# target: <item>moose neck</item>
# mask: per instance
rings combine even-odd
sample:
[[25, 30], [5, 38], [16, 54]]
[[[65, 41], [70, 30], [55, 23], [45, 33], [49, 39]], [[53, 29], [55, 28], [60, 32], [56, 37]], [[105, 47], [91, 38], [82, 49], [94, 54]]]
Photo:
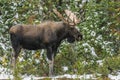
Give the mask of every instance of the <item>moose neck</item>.
[[60, 42], [68, 37], [69, 33], [68, 35], [68, 30], [69, 26], [66, 24], [62, 22], [58, 23], [61, 25], [57, 25], [60, 27], [57, 33], [58, 39]]

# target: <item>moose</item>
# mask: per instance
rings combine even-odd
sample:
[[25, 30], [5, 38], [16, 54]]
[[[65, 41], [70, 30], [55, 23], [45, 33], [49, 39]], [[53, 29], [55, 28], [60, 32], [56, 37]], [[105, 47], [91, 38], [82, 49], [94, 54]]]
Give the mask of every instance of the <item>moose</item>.
[[82, 35], [79, 30], [75, 27], [80, 21], [72, 11], [68, 10], [64, 10], [65, 14], [66, 14], [67, 18], [64, 18], [62, 14], [60, 14], [60, 12], [55, 9], [53, 9], [53, 12], [63, 21], [57, 21], [59, 22], [53, 21], [47, 21], [40, 23], [42, 24], [32, 25], [24, 25], [26, 24], [15, 25], [13, 26], [9, 29], [10, 37], [11, 42], [14, 53], [13, 54], [13, 67], [15, 70], [16, 66], [16, 61], [18, 57], [21, 50], [21, 49], [34, 50], [42, 49], [46, 49], [47, 53], [46, 54], [48, 59], [49, 67], [49, 76], [52, 76], [53, 74], [54, 57], [56, 56], [57, 50], [62, 41], [66, 39], [69, 43], [73, 43], [73, 42], [82, 40]]

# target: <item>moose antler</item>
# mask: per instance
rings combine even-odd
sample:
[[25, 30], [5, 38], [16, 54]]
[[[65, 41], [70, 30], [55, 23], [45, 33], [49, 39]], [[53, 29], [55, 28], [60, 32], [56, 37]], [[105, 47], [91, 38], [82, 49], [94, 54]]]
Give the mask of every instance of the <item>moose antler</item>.
[[63, 20], [61, 21], [65, 21], [63, 22], [68, 23], [59, 12], [55, 9], [53, 9], [54, 13], [61, 19]]
[[[63, 18], [63, 16], [55, 9], [53, 9], [54, 13], [61, 19], [63, 19], [61, 20], [68, 24], [72, 26], [74, 26], [80, 22], [80, 21], [73, 12], [69, 11], [70, 10], [65, 10], [66, 16], [67, 14], [68, 19]], [[69, 21], [69, 19], [70, 19], [70, 20]]]
[[80, 19], [78, 19], [74, 13], [68, 10], [65, 10], [65, 12], [67, 16], [73, 23], [70, 23], [75, 25], [79, 23], [80, 23]]

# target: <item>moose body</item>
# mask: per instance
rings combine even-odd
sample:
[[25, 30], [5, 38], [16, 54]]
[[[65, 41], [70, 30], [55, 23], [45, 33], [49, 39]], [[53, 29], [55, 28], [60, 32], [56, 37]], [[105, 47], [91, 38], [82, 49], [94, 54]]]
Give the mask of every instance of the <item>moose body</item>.
[[[64, 23], [60, 22], [53, 22], [49, 21], [47, 22], [42, 23], [39, 25], [16, 25], [10, 28], [11, 41], [12, 39], [13, 41], [13, 46], [18, 47], [18, 46], [24, 48], [24, 49], [33, 50], [42, 49], [46, 49], [49, 45], [52, 46], [56, 45], [57, 43], [59, 46], [60, 41], [64, 38], [68, 36], [67, 35], [65, 36], [61, 35], [63, 34], [63, 32], [67, 32], [65, 30], [66, 27], [63, 26], [65, 26]], [[65, 35], [66, 34], [68, 33], [65, 33]]]
[[62, 21], [61, 22], [47, 21], [45, 22], [44, 22], [38, 25], [16, 25], [11, 27], [9, 31], [10, 32], [10, 36], [12, 45], [14, 52], [13, 56], [14, 58], [13, 63], [14, 61], [14, 67], [15, 69], [16, 61], [16, 60], [22, 48], [25, 49], [31, 50], [46, 49], [47, 51], [47, 57], [49, 61], [49, 75], [51, 76], [53, 73], [53, 68], [54, 58], [56, 55], [57, 50], [62, 40], [68, 39], [66, 40], [71, 43], [75, 41], [78, 41], [82, 39], [82, 36], [80, 32], [74, 27], [70, 27], [70, 25]]

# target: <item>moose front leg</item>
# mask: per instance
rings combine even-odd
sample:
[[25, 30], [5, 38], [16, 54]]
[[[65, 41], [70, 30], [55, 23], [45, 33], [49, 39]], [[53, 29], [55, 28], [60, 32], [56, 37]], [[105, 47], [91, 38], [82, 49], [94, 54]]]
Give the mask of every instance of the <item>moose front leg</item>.
[[49, 76], [52, 77], [54, 73], [53, 71], [54, 61], [54, 54], [50, 55], [53, 57], [51, 58], [53, 59], [49, 60]]
[[53, 72], [54, 60], [54, 54], [52, 50], [52, 47], [49, 47], [47, 50], [47, 57], [49, 61], [48, 60], [49, 66], [49, 75], [50, 77], [53, 76]]

